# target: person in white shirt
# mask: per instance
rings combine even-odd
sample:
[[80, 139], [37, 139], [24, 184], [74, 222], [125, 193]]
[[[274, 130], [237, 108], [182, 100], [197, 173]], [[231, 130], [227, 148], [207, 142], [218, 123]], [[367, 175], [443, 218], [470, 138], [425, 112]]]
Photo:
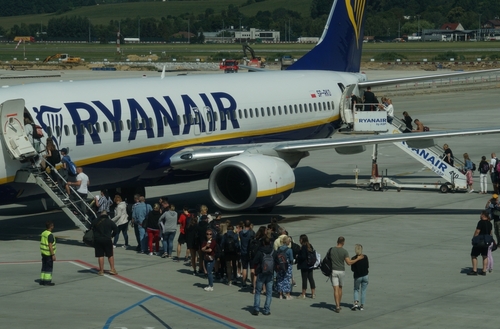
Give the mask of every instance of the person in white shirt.
[[[88, 187], [90, 184], [89, 177], [84, 173], [83, 172], [83, 168], [81, 167], [77, 167], [77, 171], [76, 182], [68, 182], [67, 185], [72, 186], [75, 188], [77, 187], [76, 191], [81, 198], [86, 202], [86, 201], [88, 194]], [[87, 208], [85, 204], [81, 203], [80, 205], [80, 209], [83, 214], [87, 214], [86, 213]]]

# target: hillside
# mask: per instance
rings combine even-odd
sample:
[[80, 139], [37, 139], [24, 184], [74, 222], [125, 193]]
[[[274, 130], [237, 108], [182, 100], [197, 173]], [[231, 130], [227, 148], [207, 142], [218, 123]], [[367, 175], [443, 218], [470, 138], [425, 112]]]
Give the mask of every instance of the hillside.
[[16, 24], [38, 24], [47, 25], [49, 19], [67, 16], [79, 16], [88, 17], [92, 24], [100, 24], [107, 25], [110, 20], [118, 20], [128, 18], [146, 18], [150, 17], [158, 19], [169, 16], [179, 16], [185, 14], [193, 14], [194, 16], [205, 13], [206, 9], [212, 8], [216, 14], [228, 8], [231, 4], [239, 7], [239, 11], [247, 17], [255, 16], [260, 11], [273, 11], [278, 8], [286, 8], [298, 12], [304, 17], [310, 16], [310, 7], [313, 0], [268, 0], [245, 5], [246, 0], [195, 0], [193, 1], [138, 2], [109, 4], [102, 4], [91, 6], [78, 8], [59, 14], [55, 13], [6, 17], [2, 17], [0, 21], [0, 26], [5, 29], [9, 29]]

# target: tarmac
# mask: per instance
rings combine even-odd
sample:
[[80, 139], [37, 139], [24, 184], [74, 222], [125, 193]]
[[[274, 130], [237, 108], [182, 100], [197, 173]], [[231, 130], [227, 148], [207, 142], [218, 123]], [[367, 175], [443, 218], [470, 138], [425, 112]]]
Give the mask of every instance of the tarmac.
[[[347, 239], [345, 247], [352, 256], [356, 242], [362, 244], [370, 263], [369, 283], [364, 311], [350, 311], [353, 300], [352, 274], [348, 266], [340, 313], [334, 313], [333, 288], [320, 271], [315, 271], [316, 299], [310, 299], [310, 289], [306, 299], [283, 300], [273, 297], [270, 316], [251, 316], [253, 297], [250, 290], [215, 282], [213, 293], [204, 291], [208, 280], [193, 275], [188, 264], [122, 249], [122, 236], [115, 251], [117, 275], [98, 276], [93, 249], [81, 244], [82, 233], [58, 210], [44, 211], [38, 199], [27, 205], [13, 205], [0, 207], [0, 276], [2, 280], [0, 291], [0, 327], [39, 328], [328, 328], [446, 328], [497, 327], [498, 321], [495, 292], [500, 283], [499, 268], [484, 276], [469, 277], [471, 240], [480, 213], [490, 196], [479, 194], [479, 173], [475, 174], [474, 193], [441, 193], [436, 190], [404, 190], [389, 189], [376, 192], [365, 186], [371, 172], [371, 147], [366, 152], [355, 155], [339, 155], [334, 150], [314, 152], [297, 167], [295, 192], [270, 214], [251, 212], [223, 214], [223, 219], [230, 219], [234, 224], [249, 218], [256, 227], [269, 223], [271, 215], [276, 215], [295, 241], [302, 234], [307, 234], [315, 249], [323, 256], [341, 235]], [[475, 90], [467, 92], [392, 97], [397, 117], [405, 110], [433, 130], [490, 127], [498, 124], [498, 92], [494, 90]], [[441, 179], [394, 146], [389, 144], [379, 146], [379, 169], [403, 182], [437, 182]], [[159, 196], [166, 195], [176, 206], [207, 204], [212, 214], [216, 210], [209, 200], [206, 180], [191, 183], [147, 188], [148, 203], [154, 203]], [[500, 154], [497, 135], [438, 139], [437, 144], [448, 143], [458, 159], [467, 151], [477, 166], [482, 155], [489, 159], [491, 151]], [[39, 247], [39, 236], [47, 219], [55, 222], [54, 234], [57, 240], [57, 260], [54, 265], [53, 288], [38, 285], [41, 267]], [[297, 285], [291, 294], [296, 298], [300, 293], [300, 272], [293, 268]], [[388, 72], [373, 71], [370, 78], [386, 77]], [[406, 76], [419, 73], [390, 71], [392, 75]], [[355, 184], [354, 169], [360, 169], [359, 184]], [[135, 247], [135, 236], [129, 229], [130, 244]]]

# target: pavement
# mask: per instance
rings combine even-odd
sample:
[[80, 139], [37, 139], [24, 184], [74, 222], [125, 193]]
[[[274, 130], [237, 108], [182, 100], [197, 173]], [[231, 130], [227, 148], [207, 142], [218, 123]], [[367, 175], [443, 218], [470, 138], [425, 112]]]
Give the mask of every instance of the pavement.
[[[93, 250], [80, 242], [83, 235], [63, 213], [57, 210], [44, 211], [38, 199], [27, 205], [11, 205], [0, 208], [0, 273], [2, 280], [0, 291], [0, 319], [2, 328], [199, 328], [436, 328], [469, 328], [478, 326], [495, 328], [498, 324], [495, 289], [500, 283], [499, 268], [485, 276], [467, 277], [470, 266], [470, 242], [480, 213], [490, 196], [476, 193], [441, 193], [436, 190], [389, 189], [376, 192], [362, 184], [355, 185], [354, 169], [360, 169], [359, 183], [366, 183], [371, 171], [371, 149], [356, 155], [338, 155], [334, 150], [314, 152], [302, 161], [296, 171], [296, 187], [291, 196], [269, 214], [249, 212], [222, 215], [234, 223], [250, 218], [256, 227], [269, 223], [270, 215], [275, 215], [296, 241], [301, 234], [307, 234], [312, 245], [323, 257], [340, 235], [346, 238], [345, 247], [352, 256], [356, 242], [362, 244], [370, 262], [369, 283], [364, 311], [350, 311], [353, 300], [352, 273], [347, 267], [341, 313], [335, 313], [332, 286], [319, 271], [315, 271], [316, 298], [296, 299], [290, 301], [273, 298], [270, 316], [250, 314], [253, 298], [250, 290], [215, 282], [213, 293], [204, 291], [207, 279], [192, 275], [190, 267], [185, 263], [141, 254], [121, 248], [122, 236], [114, 253], [118, 275], [98, 276]], [[406, 110], [433, 130], [490, 127], [498, 124], [498, 93], [490, 90], [467, 92], [392, 97], [397, 116]], [[380, 145], [379, 150], [379, 169], [403, 182], [439, 182], [439, 178], [393, 145]], [[207, 181], [147, 188], [148, 202], [154, 203], [160, 195], [167, 195], [176, 206], [207, 204], [211, 213], [216, 211], [206, 191]], [[40, 273], [39, 235], [48, 219], [55, 222], [54, 234], [57, 240], [57, 260], [54, 265], [53, 287], [43, 287], [37, 283]], [[437, 140], [438, 144], [448, 143], [457, 158], [467, 151], [477, 165], [481, 156], [496, 152], [498, 137], [490, 135]], [[296, 298], [300, 293], [300, 274], [294, 267], [294, 275], [298, 285], [291, 294]], [[479, 191], [479, 178], [476, 172], [474, 188]], [[131, 244], [135, 246], [133, 230], [129, 230]]]

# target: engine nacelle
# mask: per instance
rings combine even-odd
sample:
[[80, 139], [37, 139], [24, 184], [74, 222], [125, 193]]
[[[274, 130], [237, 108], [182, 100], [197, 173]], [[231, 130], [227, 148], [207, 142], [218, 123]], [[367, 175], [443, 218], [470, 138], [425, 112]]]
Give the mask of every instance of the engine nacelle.
[[291, 194], [295, 184], [295, 177], [292, 169], [285, 161], [279, 158], [260, 154], [243, 154], [225, 160], [215, 167], [209, 179], [209, 190], [212, 201], [221, 209], [231, 211], [237, 211], [250, 208], [269, 208], [279, 204]]

